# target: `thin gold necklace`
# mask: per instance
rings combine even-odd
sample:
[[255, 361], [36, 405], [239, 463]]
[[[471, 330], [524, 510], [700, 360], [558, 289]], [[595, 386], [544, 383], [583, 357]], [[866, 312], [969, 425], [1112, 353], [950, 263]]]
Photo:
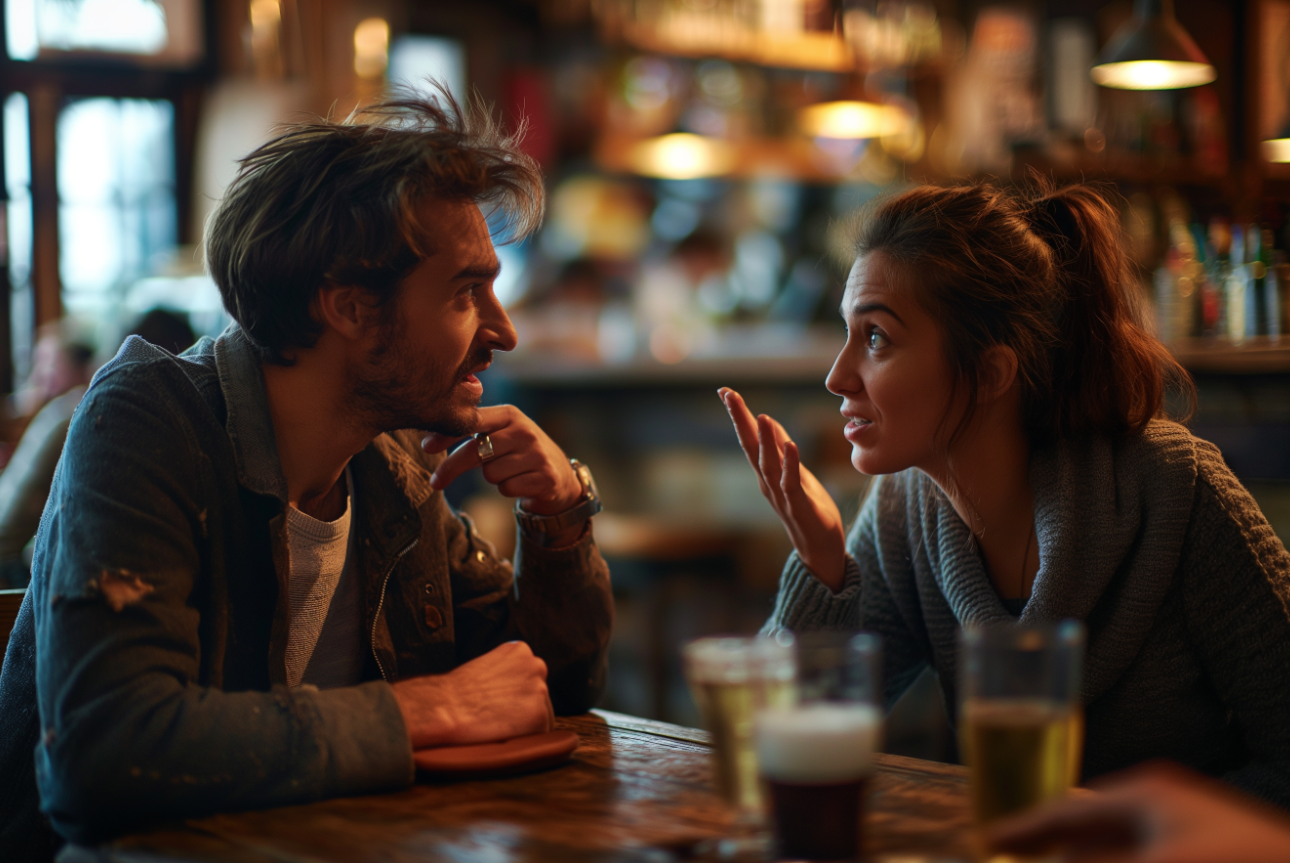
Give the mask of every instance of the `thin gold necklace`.
[[1027, 535], [1027, 540], [1025, 549], [1023, 553], [1023, 558], [1019, 578], [1019, 584], [1018, 597], [1022, 599], [1026, 599], [1026, 572], [1028, 561], [1029, 550], [1032, 538], [1035, 534], [1033, 523]]

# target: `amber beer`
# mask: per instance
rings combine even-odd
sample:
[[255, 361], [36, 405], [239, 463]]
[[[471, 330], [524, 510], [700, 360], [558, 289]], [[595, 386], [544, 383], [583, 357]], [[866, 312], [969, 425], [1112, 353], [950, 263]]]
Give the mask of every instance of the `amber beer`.
[[762, 777], [766, 781], [779, 858], [812, 860], [857, 860], [863, 847], [863, 824], [867, 787], [882, 721], [880, 710], [872, 704], [820, 702], [803, 706], [762, 712], [756, 719], [756, 752]]
[[998, 818], [1062, 796], [1072, 784], [1071, 769], [1073, 738], [1077, 734], [1070, 709], [1065, 704], [1039, 699], [970, 699], [963, 704], [963, 745], [971, 771], [971, 794], [976, 823], [984, 824]]
[[762, 799], [752, 735], [754, 714], [765, 708], [789, 706], [795, 699], [795, 665], [791, 637], [778, 638], [704, 638], [691, 643], [684, 650], [686, 677], [705, 727], [713, 736], [712, 747], [715, 784], [722, 798], [754, 820], [761, 811]]

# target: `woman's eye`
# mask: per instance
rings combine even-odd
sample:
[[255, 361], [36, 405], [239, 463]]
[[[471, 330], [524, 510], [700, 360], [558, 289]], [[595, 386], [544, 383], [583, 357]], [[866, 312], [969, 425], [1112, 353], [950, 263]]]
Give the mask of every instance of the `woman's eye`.
[[869, 332], [868, 337], [868, 347], [871, 349], [878, 349], [889, 344], [887, 337], [881, 331], [874, 329]]

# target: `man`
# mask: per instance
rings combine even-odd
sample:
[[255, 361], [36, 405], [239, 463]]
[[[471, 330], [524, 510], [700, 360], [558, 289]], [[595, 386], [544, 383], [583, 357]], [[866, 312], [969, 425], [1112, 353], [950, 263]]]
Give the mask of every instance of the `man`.
[[[499, 270], [481, 204], [522, 236], [539, 221], [544, 198], [539, 171], [481, 112], [467, 120], [449, 99], [449, 109], [418, 101], [389, 102], [356, 121], [296, 125], [249, 156], [207, 229], [207, 262], [237, 326], [175, 358], [133, 338], [97, 376], [74, 419], [37, 540], [32, 580], [0, 681], [0, 842], [6, 861], [50, 853], [36, 825], [36, 801], [63, 840], [91, 844], [155, 821], [400, 788], [413, 781], [412, 749], [504, 739], [549, 730], [551, 713], [588, 710], [603, 687], [612, 608], [608, 571], [592, 540], [589, 518], [599, 507], [590, 479], [531, 420], [512, 407], [476, 408], [492, 351], [513, 349], [517, 337], [491, 286]], [[517, 501], [521, 530], [514, 572], [445, 502], [441, 490], [462, 472], [482, 464], [483, 476]], [[477, 439], [445, 456], [450, 444], [473, 431]]]

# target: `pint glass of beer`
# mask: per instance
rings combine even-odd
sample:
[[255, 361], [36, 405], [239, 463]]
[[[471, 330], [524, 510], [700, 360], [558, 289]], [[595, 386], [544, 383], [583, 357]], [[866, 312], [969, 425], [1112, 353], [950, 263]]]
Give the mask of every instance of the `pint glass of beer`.
[[759, 710], [792, 704], [795, 696], [796, 661], [791, 633], [784, 631], [774, 636], [702, 638], [685, 645], [683, 656], [686, 678], [706, 729], [712, 734], [715, 781], [719, 792], [746, 820], [757, 821], [761, 818], [762, 801], [752, 734], [754, 716]]
[[969, 768], [973, 812], [978, 826], [996, 819], [1062, 796], [1078, 781], [1082, 753], [1083, 727], [1079, 688], [1084, 642], [1084, 627], [1074, 620], [1054, 626], [1009, 625], [966, 629], [962, 641], [961, 707], [959, 719], [961, 746]]
[[755, 723], [756, 753], [770, 802], [777, 852], [780, 858], [815, 860], [855, 860], [863, 849], [863, 822], [868, 781], [873, 769], [873, 755], [880, 743], [882, 719], [880, 676], [881, 652], [878, 636], [849, 633], [807, 633], [798, 636], [798, 703], [792, 706], [767, 709], [758, 714]]

